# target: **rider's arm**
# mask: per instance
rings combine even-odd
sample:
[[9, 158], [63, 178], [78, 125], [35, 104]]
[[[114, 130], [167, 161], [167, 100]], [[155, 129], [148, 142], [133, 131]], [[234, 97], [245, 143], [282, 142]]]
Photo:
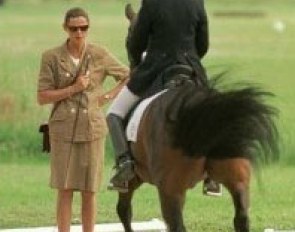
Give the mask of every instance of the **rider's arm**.
[[199, 57], [201, 58], [207, 53], [209, 46], [209, 36], [208, 21], [207, 14], [205, 9], [203, 0], [200, 0], [199, 3], [200, 3], [198, 12], [200, 20], [197, 26], [196, 31], [196, 47]]
[[132, 32], [129, 36], [127, 42], [127, 48], [129, 52], [133, 63], [132, 66], [136, 66], [140, 63], [142, 55], [142, 54], [147, 48], [150, 33], [151, 25], [151, 16], [153, 12], [152, 11], [150, 6], [146, 0], [142, 0], [142, 5], [139, 11], [136, 22], [133, 29], [132, 28]]

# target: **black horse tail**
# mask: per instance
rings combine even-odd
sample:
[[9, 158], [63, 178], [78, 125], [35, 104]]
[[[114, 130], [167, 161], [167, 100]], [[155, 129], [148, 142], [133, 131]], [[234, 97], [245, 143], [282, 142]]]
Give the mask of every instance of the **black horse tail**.
[[171, 142], [174, 147], [183, 150], [187, 156], [196, 157], [205, 156], [209, 158], [217, 159], [236, 158], [241, 157], [249, 159], [253, 162], [257, 163], [266, 162], [277, 160], [279, 155], [278, 148], [278, 135], [274, 119], [277, 114], [277, 109], [266, 103], [266, 97], [273, 96], [272, 93], [263, 91], [259, 88], [251, 86], [245, 86], [239, 89], [220, 91], [214, 87], [206, 88], [198, 88], [188, 83], [171, 91], [174, 91], [173, 98], [168, 107], [166, 117], [171, 137]]

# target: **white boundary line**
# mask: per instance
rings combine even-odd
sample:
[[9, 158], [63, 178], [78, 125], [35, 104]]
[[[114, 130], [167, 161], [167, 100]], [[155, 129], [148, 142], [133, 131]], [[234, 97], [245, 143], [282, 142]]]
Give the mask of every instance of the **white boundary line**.
[[279, 230], [268, 228], [263, 231], [265, 232], [295, 232], [295, 230]]
[[[141, 222], [136, 222], [132, 223], [132, 227], [134, 231], [140, 232], [149, 231], [154, 231], [165, 232], [167, 231], [165, 223], [160, 220], [155, 218], [149, 221]], [[121, 223], [108, 223], [106, 224], [101, 224], [95, 225], [95, 231], [98, 232], [125, 232]], [[55, 227], [39, 227], [38, 228], [34, 228], [12, 229], [8, 229], [0, 230], [0, 232], [57, 232], [57, 228]], [[80, 232], [83, 230], [82, 229], [81, 225], [74, 225], [72, 226], [71, 227], [71, 232]]]

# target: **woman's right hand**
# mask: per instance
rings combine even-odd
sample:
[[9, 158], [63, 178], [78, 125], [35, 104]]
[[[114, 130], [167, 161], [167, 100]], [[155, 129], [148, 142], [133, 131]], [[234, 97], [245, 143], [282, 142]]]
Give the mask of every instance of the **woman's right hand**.
[[79, 76], [78, 76], [76, 81], [73, 85], [74, 92], [80, 92], [86, 89], [88, 86], [90, 82], [90, 79], [88, 74], [85, 75]]

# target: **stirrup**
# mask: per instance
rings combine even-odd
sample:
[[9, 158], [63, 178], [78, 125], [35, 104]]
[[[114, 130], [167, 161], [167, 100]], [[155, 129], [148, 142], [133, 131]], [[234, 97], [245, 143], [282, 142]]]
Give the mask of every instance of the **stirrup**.
[[113, 184], [117, 185], [117, 183], [123, 183], [123, 182], [131, 180], [135, 175], [134, 170], [134, 161], [132, 160], [127, 160], [119, 164], [116, 168], [116, 172], [111, 178], [110, 182], [115, 183]]
[[107, 190], [113, 191], [117, 191], [121, 193], [127, 193], [129, 189], [128, 188], [128, 181], [123, 182], [120, 186], [119, 184], [114, 185], [114, 183], [110, 182], [109, 183], [107, 187]]
[[222, 186], [221, 184], [216, 182], [212, 180], [208, 181], [210, 182], [204, 181], [203, 186], [203, 194], [209, 196], [213, 196], [218, 197], [222, 196]]

